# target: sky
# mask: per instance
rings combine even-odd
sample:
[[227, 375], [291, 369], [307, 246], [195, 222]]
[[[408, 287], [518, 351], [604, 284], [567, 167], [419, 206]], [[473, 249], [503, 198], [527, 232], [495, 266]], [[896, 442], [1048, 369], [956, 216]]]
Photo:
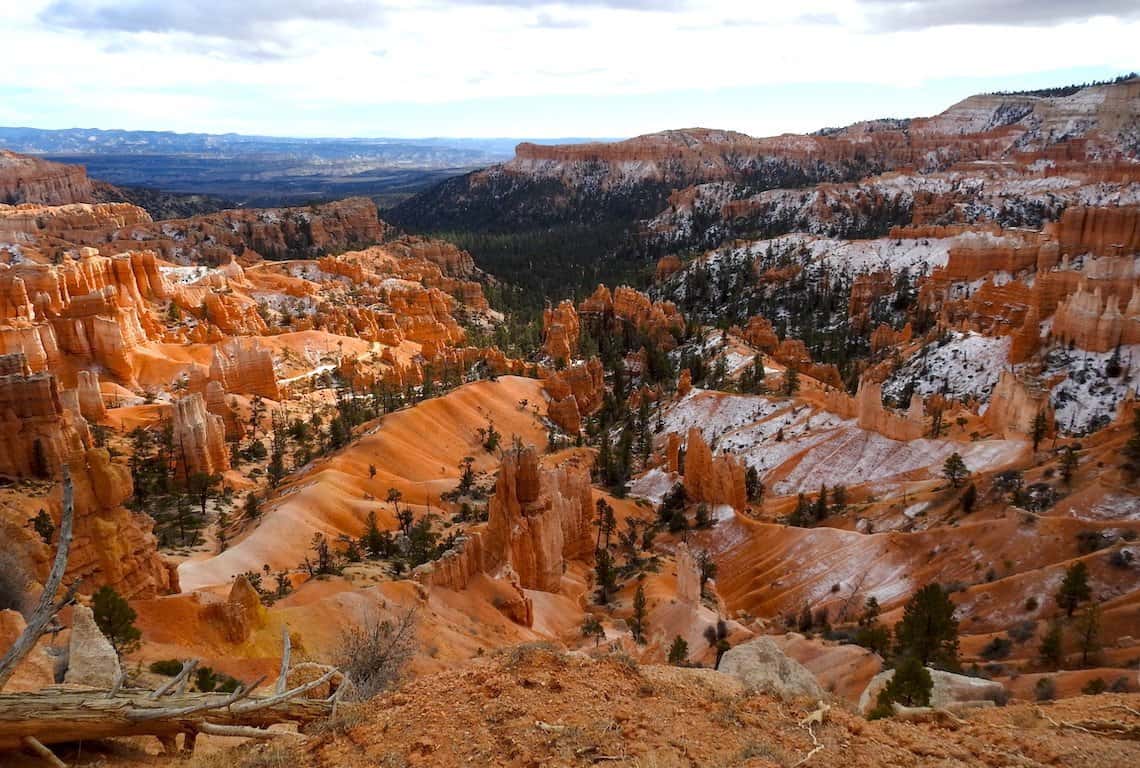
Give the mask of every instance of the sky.
[[1140, 69], [1140, 2], [1134, 0], [581, 0], [570, 2], [522, 0], [0, 0], [6, 74], [0, 81], [0, 126], [111, 128], [294, 136], [387, 137], [625, 137], [672, 128], [700, 126], [738, 130], [757, 136], [809, 131], [877, 117], [910, 117], [934, 114], [972, 93], [1084, 82]]

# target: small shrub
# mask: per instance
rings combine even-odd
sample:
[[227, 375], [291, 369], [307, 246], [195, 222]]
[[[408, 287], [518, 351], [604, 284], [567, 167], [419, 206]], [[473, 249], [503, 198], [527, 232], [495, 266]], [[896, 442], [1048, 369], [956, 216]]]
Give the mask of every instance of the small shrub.
[[1127, 677], [1121, 676], [1113, 681], [1108, 690], [1113, 693], [1127, 693], [1133, 690]]
[[989, 641], [981, 651], [982, 658], [992, 661], [1008, 658], [1012, 649], [1012, 643], [1008, 638], [1000, 637], [995, 637]]
[[414, 654], [416, 639], [415, 634], [416, 620], [414, 608], [400, 616], [396, 622], [370, 619], [359, 625], [350, 627], [342, 634], [335, 657], [337, 665], [353, 682], [352, 696], [358, 700], [367, 700], [382, 692], [395, 683]]
[[171, 677], [175, 676], [180, 673], [184, 663], [176, 659], [167, 659], [152, 662], [148, 667], [149, 671], [155, 674]]
[[1086, 695], [1097, 695], [1105, 692], [1108, 687], [1105, 681], [1102, 678], [1098, 677], [1090, 680], [1082, 687], [1082, 693]]
[[1034, 687], [1035, 697], [1037, 701], [1046, 701], [1053, 700], [1056, 695], [1056, 685], [1054, 679], [1049, 677], [1045, 677], [1037, 680]]
[[1031, 596], [1026, 600], [1025, 605], [1025, 610], [1028, 612], [1032, 612], [1037, 610], [1039, 606], [1039, 600], [1035, 597]]
[[1009, 638], [1018, 644], [1023, 644], [1034, 638], [1036, 634], [1037, 622], [1032, 620], [1026, 620], [1018, 623], [1007, 631]]

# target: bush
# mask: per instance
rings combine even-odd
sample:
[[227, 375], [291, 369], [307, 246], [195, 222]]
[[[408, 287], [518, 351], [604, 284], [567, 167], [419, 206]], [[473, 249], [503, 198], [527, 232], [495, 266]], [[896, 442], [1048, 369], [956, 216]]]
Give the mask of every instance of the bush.
[[1037, 680], [1034, 688], [1035, 698], [1039, 701], [1044, 701], [1053, 700], [1056, 695], [1056, 685], [1053, 678], [1045, 677]]
[[981, 651], [981, 657], [989, 661], [993, 661], [1008, 658], [1012, 649], [1012, 643], [1008, 638], [1000, 637], [995, 637], [988, 642]]
[[395, 622], [370, 619], [359, 625], [347, 628], [342, 635], [335, 657], [336, 664], [349, 678], [353, 684], [352, 697], [357, 700], [369, 700], [393, 685], [399, 678], [404, 668], [414, 654], [416, 646], [416, 623], [415, 610], [411, 609], [399, 617]]
[[141, 631], [133, 625], [137, 615], [125, 599], [109, 586], [102, 586], [92, 597], [92, 608], [94, 619], [97, 625], [119, 655], [137, 650], [141, 639]]
[[171, 677], [175, 676], [181, 672], [184, 663], [176, 659], [167, 659], [153, 662], [148, 666], [149, 671], [155, 674]]
[[1108, 690], [1113, 693], [1126, 693], [1132, 690], [1128, 677], [1120, 676], [1113, 681]]
[[1031, 640], [1036, 636], [1037, 622], [1032, 620], [1026, 620], [1020, 622], [1006, 632], [1010, 639], [1019, 644], [1023, 644]]
[[1025, 605], [1025, 611], [1030, 612], [1036, 611], [1039, 606], [1039, 602], [1037, 598], [1031, 596], [1026, 600]]
[[1090, 680], [1082, 687], [1082, 693], [1086, 695], [1097, 695], [1105, 692], [1108, 687], [1105, 681], [1102, 678], [1098, 677]]
[[0, 551], [0, 610], [8, 609], [23, 612], [27, 606], [27, 587], [29, 579], [25, 564], [13, 551]]
[[199, 667], [195, 673], [195, 685], [198, 690], [204, 692], [215, 692], [232, 693], [241, 685], [240, 681], [224, 673], [214, 671], [211, 667]]

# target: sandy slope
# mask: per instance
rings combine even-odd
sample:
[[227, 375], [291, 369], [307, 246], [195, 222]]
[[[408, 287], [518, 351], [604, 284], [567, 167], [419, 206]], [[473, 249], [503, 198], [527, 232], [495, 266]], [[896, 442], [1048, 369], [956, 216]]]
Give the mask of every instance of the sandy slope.
[[[314, 533], [359, 535], [369, 511], [375, 511], [382, 526], [394, 527], [394, 508], [384, 501], [389, 488], [397, 488], [421, 513], [429, 506], [440, 509], [440, 494], [453, 489], [459, 476], [458, 466], [465, 455], [476, 457], [476, 471], [494, 472], [499, 459], [482, 448], [476, 430], [491, 423], [502, 433], [504, 448], [516, 434], [526, 443], [544, 445], [546, 432], [534, 409], [542, 416], [546, 408], [538, 380], [504, 376], [496, 381], [470, 383], [448, 394], [386, 416], [364, 427], [363, 436], [342, 451], [318, 460], [283, 486], [265, 505], [259, 525], [225, 552], [209, 560], [184, 563], [178, 568], [182, 589], [189, 591], [213, 584], [227, 584], [236, 574], [268, 565], [273, 569], [292, 568], [302, 563]], [[369, 465], [377, 467], [376, 477], [369, 479]]]

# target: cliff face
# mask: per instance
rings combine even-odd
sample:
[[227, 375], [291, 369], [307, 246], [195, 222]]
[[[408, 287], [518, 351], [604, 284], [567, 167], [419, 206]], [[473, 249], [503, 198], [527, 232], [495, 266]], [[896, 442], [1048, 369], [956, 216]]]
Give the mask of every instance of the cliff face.
[[90, 200], [92, 195], [92, 187], [82, 166], [59, 164], [28, 156], [21, 155], [0, 149], [0, 202], [10, 205], [29, 203], [59, 205]]
[[77, 414], [63, 407], [58, 384], [54, 376], [47, 373], [29, 373], [26, 359], [19, 353], [0, 356], [0, 368], [12, 372], [0, 376], [0, 427], [7, 438], [0, 442], [0, 474], [12, 477], [54, 477], [67, 457], [81, 450], [89, 438], [86, 422]]
[[174, 402], [173, 439], [176, 453], [179, 459], [179, 470], [187, 477], [199, 473], [210, 475], [217, 474], [229, 469], [229, 454], [225, 440], [226, 431], [223, 418], [208, 411], [204, 397], [199, 393], [193, 393]]
[[[714, 455], [704, 439], [700, 428], [694, 427], [689, 430], [685, 445], [684, 474], [684, 486], [689, 498], [711, 504], [725, 504], [742, 510], [747, 504], [744, 463], [737, 457], [727, 454]], [[670, 450], [669, 467], [677, 466], [676, 450]]]
[[514, 586], [518, 604], [508, 611], [520, 623], [529, 624], [532, 610], [521, 588], [552, 592], [560, 592], [565, 563], [569, 560], [590, 560], [593, 550], [592, 525], [593, 505], [588, 466], [572, 463], [553, 468], [540, 467], [537, 454], [532, 447], [505, 455], [488, 508], [490, 519], [457, 542], [455, 548], [437, 561], [418, 570], [416, 576], [422, 583], [455, 590], [465, 589], [471, 578], [479, 573], [503, 577]]
[[[84, 579], [83, 592], [94, 592], [99, 586], [108, 585], [129, 599], [153, 597], [178, 590], [176, 570], [158, 555], [156, 540], [152, 532], [153, 522], [146, 514], [130, 512], [121, 505], [133, 493], [129, 469], [125, 465], [112, 462], [105, 449], [92, 449], [75, 454], [69, 461], [75, 492], [75, 533], [68, 564], [68, 576]], [[57, 521], [62, 490], [57, 486], [52, 497], [53, 510]]]
[[272, 353], [255, 339], [238, 337], [228, 339], [214, 347], [209, 370], [206, 374], [196, 367], [190, 376], [190, 392], [206, 394], [209, 384], [216, 382], [225, 393], [255, 395], [276, 401], [282, 398], [275, 375]]
[[588, 469], [581, 467], [562, 467], [540, 471], [537, 454], [532, 447], [504, 458], [489, 507], [484, 563], [492, 570], [497, 566], [510, 566], [522, 587], [551, 592], [559, 592], [565, 560], [588, 559], [592, 551], [591, 520], [593, 505]]
[[580, 332], [579, 318], [572, 301], [564, 300], [555, 307], [545, 309], [543, 313], [543, 349], [554, 361], [568, 362], [577, 351]]
[[547, 415], [568, 434], [575, 435], [580, 431], [582, 417], [591, 414], [601, 406], [604, 395], [604, 371], [601, 362], [596, 358], [592, 358], [588, 361], [576, 364], [562, 371], [547, 371], [544, 376], [544, 389], [550, 398]]

